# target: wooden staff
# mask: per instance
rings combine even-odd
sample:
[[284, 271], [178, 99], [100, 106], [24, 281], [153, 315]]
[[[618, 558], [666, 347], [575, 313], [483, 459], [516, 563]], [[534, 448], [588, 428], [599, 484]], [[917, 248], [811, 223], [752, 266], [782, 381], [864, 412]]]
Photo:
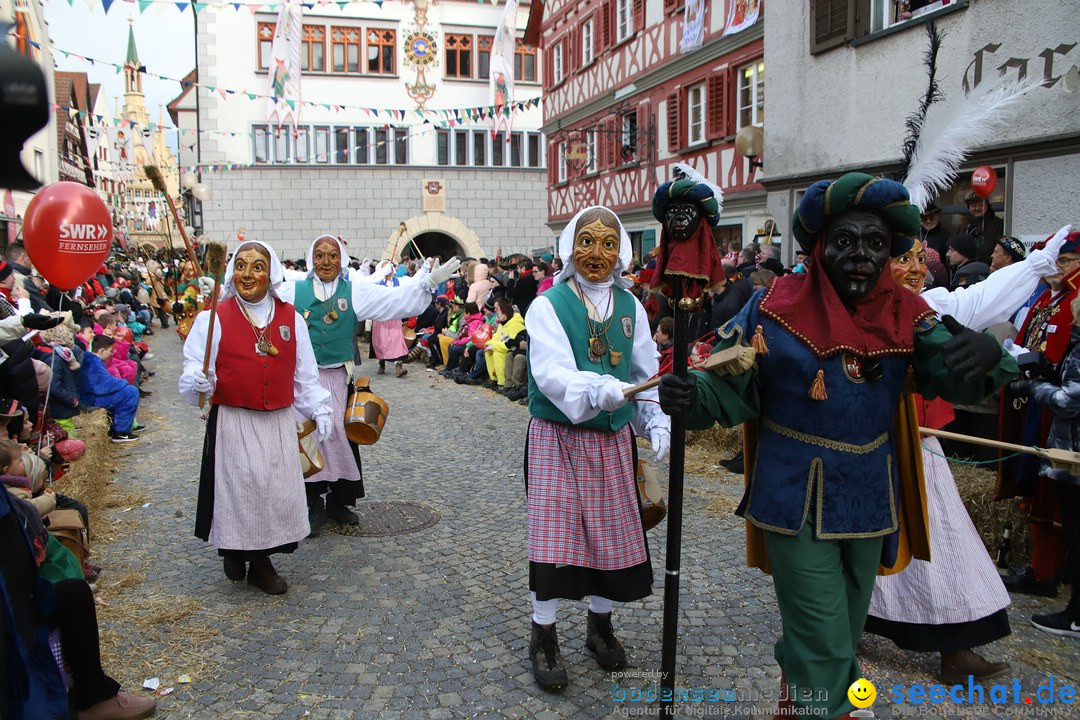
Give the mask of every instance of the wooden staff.
[[1080, 453], [1054, 448], [1040, 448], [1032, 446], [1027, 446], [955, 433], [943, 430], [920, 427], [919, 432], [924, 435], [932, 436], [971, 444], [975, 444], [1010, 451], [1034, 455], [1047, 460], [1055, 467], [1063, 469], [1075, 475], [1080, 475]]
[[[207, 246], [206, 256], [207, 270], [214, 276], [214, 286], [211, 299], [208, 332], [205, 349], [203, 371], [204, 375], [208, 375], [216, 315], [216, 310], [221, 276], [225, 269], [226, 247], [222, 242], [210, 242]], [[199, 408], [203, 409], [205, 402], [205, 393], [199, 392]]]
[[151, 182], [155, 190], [163, 195], [170, 209], [181, 236], [186, 246], [189, 258], [193, 263], [200, 278], [206, 274], [198, 260], [191, 242], [188, 237], [173, 200], [169, 194], [162, 173], [156, 165], [143, 165], [143, 171]]

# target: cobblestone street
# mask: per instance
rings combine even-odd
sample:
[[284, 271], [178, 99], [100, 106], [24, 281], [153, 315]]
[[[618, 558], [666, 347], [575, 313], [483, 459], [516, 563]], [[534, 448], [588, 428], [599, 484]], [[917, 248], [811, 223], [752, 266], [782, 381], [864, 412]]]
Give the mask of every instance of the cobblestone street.
[[[153, 338], [151, 397], [144, 399], [138, 418], [149, 426], [139, 443], [117, 448], [116, 496], [127, 499], [107, 516], [114, 526], [98, 533], [116, 538], [95, 548], [95, 561], [105, 566], [100, 595], [110, 606], [101, 610], [107, 668], [134, 693], [151, 676], [175, 690], [159, 700], [158, 718], [455, 718], [460, 717], [587, 718], [656, 713], [655, 704], [614, 700], [613, 690], [650, 688], [659, 668], [666, 522], [650, 532], [655, 594], [614, 611], [614, 626], [632, 658], [625, 676], [616, 678], [601, 670], [584, 647], [586, 603], [562, 603], [558, 628], [571, 683], [562, 695], [547, 695], [535, 687], [527, 655], [529, 620], [522, 451], [528, 417], [526, 408], [483, 389], [457, 385], [413, 364], [405, 378], [373, 376], [373, 388], [392, 408], [380, 443], [362, 450], [367, 498], [358, 502], [367, 536], [327, 532], [274, 561], [290, 589], [278, 598], [225, 578], [215, 549], [192, 536], [204, 424], [197, 409], [182, 404], [176, 391], [181, 345], [170, 328]], [[737, 701], [681, 703], [684, 716], [772, 717], [780, 677], [771, 649], [781, 627], [769, 577], [744, 567], [744, 526], [732, 513], [741, 491], [741, 481], [719, 469], [713, 478], [688, 477], [683, 542], [677, 685], [681, 688], [734, 689]], [[1014, 596], [1011, 637], [984, 649], [986, 657], [1009, 660], [1022, 685], [1021, 704], [998, 708], [1019, 716], [1034, 708], [1023, 701], [1054, 676], [1055, 684], [1080, 682], [1080, 643], [1039, 633], [1028, 622], [1031, 613], [1059, 607], [1063, 601]], [[877, 686], [876, 717], [895, 717], [931, 708], [933, 717], [987, 718], [992, 708], [968, 705], [890, 706], [893, 684], [936, 683], [937, 655], [904, 653], [878, 638], [866, 637], [861, 652], [864, 676]], [[423, 508], [438, 514], [436, 523], [413, 532], [375, 536], [422, 514]], [[396, 520], [374, 503], [403, 502]], [[376, 363], [365, 360], [362, 370], [374, 374]]]

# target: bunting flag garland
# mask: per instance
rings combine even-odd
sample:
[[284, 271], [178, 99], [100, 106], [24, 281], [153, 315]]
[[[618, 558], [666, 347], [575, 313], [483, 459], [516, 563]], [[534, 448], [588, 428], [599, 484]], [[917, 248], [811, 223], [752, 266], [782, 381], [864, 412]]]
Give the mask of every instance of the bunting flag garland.
[[[470, 118], [474, 116], [484, 120], [495, 112], [495, 106], [462, 108], [410, 110], [394, 109], [379, 109], [366, 106], [324, 103], [318, 102], [294, 100], [295, 108], [312, 108], [329, 109], [339, 112], [350, 110], [364, 110], [371, 118], [388, 117], [395, 120], [404, 119], [411, 112], [416, 112], [429, 120], [446, 122], [452, 119], [457, 124], [461, 124], [463, 114]], [[138, 72], [155, 79], [179, 83], [182, 88], [198, 87], [210, 93], [218, 94], [225, 93], [222, 97], [239, 98], [245, 97], [249, 100], [266, 100], [275, 99], [274, 95], [266, 95], [240, 90], [221, 88], [203, 83], [197, 83], [154, 73], [147, 70], [145, 66], [139, 66]], [[93, 58], [52, 46], [51, 51], [67, 57], [71, 57], [95, 65], [107, 65], [115, 68], [118, 73], [123, 70], [124, 65]], [[505, 106], [509, 112], [519, 112], [540, 107], [541, 97], [511, 102]], [[11, 31], [7, 35], [24, 40], [34, 48], [41, 49], [42, 44]]]
[[[236, 12], [246, 7], [253, 14], [263, 10], [276, 11], [289, 5], [296, 4], [290, 0], [283, 2], [210, 2], [195, 0], [184, 1], [176, 0], [137, 0], [137, 4], [140, 13], [145, 13], [151, 5], [173, 5], [183, 14], [190, 5], [195, 13], [203, 13], [207, 8], [214, 9], [223, 9], [229, 6]], [[303, 8], [313, 9], [317, 3], [320, 6], [335, 4], [342, 12], [349, 4], [373, 4], [381, 9], [385, 0], [320, 0], [316, 3], [299, 3]], [[92, 12], [100, 3], [106, 15], [117, 0], [85, 0], [88, 7]], [[136, 0], [124, 0], [128, 3], [135, 4]], [[68, 5], [72, 6], [73, 0], [67, 0]], [[482, 4], [488, 0], [476, 0]], [[492, 4], [496, 4], [496, 0], [492, 0]]]

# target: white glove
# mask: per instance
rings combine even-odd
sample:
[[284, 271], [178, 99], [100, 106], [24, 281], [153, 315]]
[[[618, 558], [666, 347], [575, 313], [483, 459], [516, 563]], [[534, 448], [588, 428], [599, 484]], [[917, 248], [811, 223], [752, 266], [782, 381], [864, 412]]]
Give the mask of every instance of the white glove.
[[317, 438], [320, 443], [327, 441], [333, 436], [334, 429], [330, 414], [320, 414], [313, 418], [317, 426]]
[[214, 280], [209, 277], [203, 276], [198, 278], [198, 285], [200, 292], [200, 294], [206, 297], [212, 297], [214, 292]]
[[670, 430], [662, 427], [656, 427], [649, 430], [649, 440], [652, 447], [655, 452], [655, 462], [661, 462], [668, 456], [670, 448]]
[[426, 279], [429, 289], [434, 290], [441, 284], [449, 280], [457, 271], [461, 264], [460, 259], [455, 256], [446, 262], [434, 266]]
[[216, 377], [214, 371], [210, 369], [210, 374], [209, 378], [201, 369], [195, 369], [193, 376], [193, 387], [196, 392], [210, 394], [213, 392], [216, 382]]
[[1027, 348], [1017, 344], [1011, 339], [1005, 339], [1002, 344], [1003, 348], [1015, 359], [1021, 355], [1030, 352]]
[[626, 404], [627, 400], [623, 393], [623, 383], [610, 376], [602, 376], [599, 381], [589, 388], [589, 395], [592, 405], [604, 411], [613, 412]]
[[1028, 256], [1028, 261], [1037, 271], [1041, 275], [1056, 274], [1059, 270], [1056, 265], [1061, 248], [1072, 229], [1073, 225], [1066, 225], [1053, 235], [1042, 249], [1031, 251]]

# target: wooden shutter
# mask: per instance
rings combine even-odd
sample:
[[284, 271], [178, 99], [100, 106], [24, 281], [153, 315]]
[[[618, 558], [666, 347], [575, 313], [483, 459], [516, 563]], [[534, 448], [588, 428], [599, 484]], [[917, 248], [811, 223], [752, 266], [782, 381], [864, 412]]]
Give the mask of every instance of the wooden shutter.
[[668, 14], [672, 13], [681, 8], [683, 4], [683, 0], [664, 0], [664, 13]]
[[599, 9], [600, 21], [600, 47], [601, 51], [605, 50], [614, 44], [614, 29], [613, 16], [614, 7], [612, 0], [607, 0], [601, 4]]
[[680, 121], [680, 97], [681, 91], [677, 91], [668, 95], [666, 108], [667, 116], [668, 148], [669, 152], [677, 152], [683, 145], [681, 141], [680, 133], [682, 125]]
[[582, 45], [581, 47], [582, 34], [579, 27], [570, 31], [567, 35], [570, 53], [572, 53], [571, 67], [570, 71], [578, 71], [582, 66]]
[[605, 162], [607, 167], [613, 168], [621, 165], [621, 148], [622, 144], [621, 129], [621, 117], [617, 115], [613, 115], [606, 119], [604, 126], [607, 140], [605, 148]]
[[645, 23], [645, 0], [633, 0], [633, 31], [640, 31], [644, 29]]
[[728, 97], [729, 77], [729, 71], [725, 69], [712, 75], [708, 79], [706, 89], [706, 106], [707, 110], [706, 123], [706, 135], [708, 139], [717, 139], [727, 135], [729, 126], [727, 109], [731, 105]]
[[647, 102], [639, 105], [637, 111], [637, 136], [635, 140], [635, 145], [633, 149], [633, 158], [639, 162], [643, 162], [647, 156], [651, 157], [654, 151], [655, 145], [655, 136], [648, 131], [652, 122], [651, 105]]
[[810, 9], [810, 53], [818, 53], [843, 44], [852, 38], [853, 34], [855, 7], [855, 0], [811, 0]]

